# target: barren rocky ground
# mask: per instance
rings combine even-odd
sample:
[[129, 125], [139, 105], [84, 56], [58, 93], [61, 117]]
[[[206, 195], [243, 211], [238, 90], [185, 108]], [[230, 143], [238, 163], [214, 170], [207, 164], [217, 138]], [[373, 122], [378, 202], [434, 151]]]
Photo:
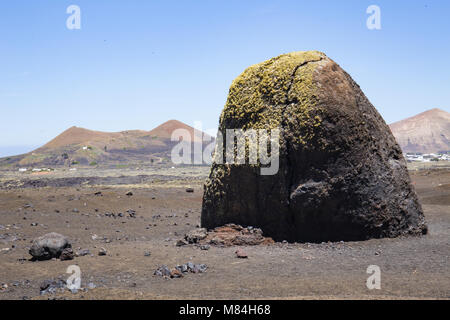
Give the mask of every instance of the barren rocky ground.
[[[339, 242], [315, 244], [303, 243], [271, 243], [254, 246], [224, 247], [216, 245], [203, 247], [191, 244], [177, 247], [177, 242], [200, 223], [200, 215], [203, 183], [210, 168], [170, 168], [162, 170], [107, 170], [81, 169], [75, 172], [57, 171], [42, 175], [0, 172], [0, 299], [261, 299], [377, 299], [416, 298], [423, 299], [450, 298], [450, 169], [413, 171], [411, 176], [424, 210], [429, 229], [427, 236], [350, 242]], [[30, 261], [29, 249], [34, 238], [50, 232], [61, 233], [70, 239], [75, 253], [87, 248], [91, 253], [69, 260]], [[67, 279], [70, 275], [65, 272], [70, 265], [77, 265], [81, 268], [82, 289], [74, 293], [67, 290], [41, 294], [40, 287], [45, 280]], [[208, 265], [205, 273], [185, 273], [183, 277], [170, 279], [153, 274], [162, 265], [172, 267], [189, 262]], [[368, 265], [378, 265], [381, 270], [381, 290], [369, 290], [366, 286]], [[238, 249], [249, 257], [239, 259], [235, 253]], [[193, 192], [186, 192], [186, 188], [193, 188]], [[106, 255], [98, 255], [105, 248]]]

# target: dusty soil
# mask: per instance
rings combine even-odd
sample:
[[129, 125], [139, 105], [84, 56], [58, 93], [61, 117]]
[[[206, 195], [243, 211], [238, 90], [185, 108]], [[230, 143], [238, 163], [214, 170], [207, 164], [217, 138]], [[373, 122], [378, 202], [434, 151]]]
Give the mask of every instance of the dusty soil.
[[[0, 299], [228, 299], [348, 299], [374, 299], [417, 298], [421, 299], [450, 298], [450, 170], [430, 170], [410, 172], [424, 209], [429, 231], [427, 236], [350, 242], [340, 242], [316, 244], [299, 244], [279, 243], [238, 247], [249, 257], [243, 260], [236, 257], [237, 246], [210, 246], [208, 251], [197, 245], [176, 246], [177, 241], [199, 224], [203, 182], [208, 172], [208, 168], [175, 168], [164, 173], [123, 170], [63, 172], [54, 172], [41, 177], [32, 177], [9, 172], [0, 174]], [[32, 239], [49, 232], [57, 232], [70, 237], [74, 250], [89, 249], [92, 255], [81, 256], [69, 261], [55, 260], [32, 262], [28, 253]], [[83, 289], [91, 282], [97, 286], [72, 293], [67, 290], [61, 293], [40, 295], [40, 284], [45, 280], [70, 277], [66, 273], [67, 267], [74, 264], [80, 266]], [[181, 278], [169, 279], [152, 275], [161, 264], [171, 267], [189, 262], [208, 265], [206, 273], [190, 273]], [[381, 290], [369, 290], [366, 286], [368, 265], [378, 265], [381, 269]], [[47, 179], [35, 183], [25, 183], [25, 179]], [[98, 252], [103, 246], [107, 251], [107, 255], [99, 257]], [[76, 177], [97, 177], [87, 183]], [[131, 209], [136, 211], [134, 219], [126, 211]], [[187, 187], [195, 188], [193, 193], [186, 192]], [[137, 176], [145, 176], [144, 180], [135, 180]], [[118, 179], [127, 184], [117, 184]], [[125, 196], [131, 190], [133, 196]]]

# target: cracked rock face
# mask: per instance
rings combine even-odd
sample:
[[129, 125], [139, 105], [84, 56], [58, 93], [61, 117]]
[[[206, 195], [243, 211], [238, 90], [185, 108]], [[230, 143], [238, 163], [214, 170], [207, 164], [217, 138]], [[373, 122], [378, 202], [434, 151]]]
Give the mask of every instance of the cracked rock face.
[[201, 222], [203, 227], [210, 229], [230, 223], [261, 228], [265, 235], [278, 240], [318, 242], [325, 241], [356, 240], [427, 233], [421, 206], [411, 183], [402, 153], [389, 128], [382, 118], [350, 76], [323, 53], [314, 51], [285, 54], [248, 68], [232, 83], [226, 105], [221, 115], [219, 129], [225, 133], [225, 129], [280, 129], [279, 171], [273, 175], [261, 175], [260, 164], [235, 165], [214, 163], [204, 188]]

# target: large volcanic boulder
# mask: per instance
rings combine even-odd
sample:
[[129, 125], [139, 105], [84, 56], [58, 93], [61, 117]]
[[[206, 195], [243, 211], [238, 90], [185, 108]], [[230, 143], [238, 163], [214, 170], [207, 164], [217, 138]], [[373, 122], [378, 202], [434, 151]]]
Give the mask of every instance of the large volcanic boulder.
[[[262, 228], [264, 234], [278, 240], [319, 242], [324, 241], [355, 240], [427, 233], [422, 210], [410, 180], [402, 153], [389, 128], [352, 78], [333, 61], [321, 52], [309, 51], [285, 54], [248, 68], [232, 83], [227, 101], [220, 118], [219, 130], [225, 135], [225, 129], [280, 129], [279, 170], [275, 175], [261, 175], [260, 165], [245, 165], [213, 163], [209, 177], [205, 183], [201, 220], [202, 226], [209, 229], [229, 223]], [[221, 151], [216, 149], [215, 159]]]

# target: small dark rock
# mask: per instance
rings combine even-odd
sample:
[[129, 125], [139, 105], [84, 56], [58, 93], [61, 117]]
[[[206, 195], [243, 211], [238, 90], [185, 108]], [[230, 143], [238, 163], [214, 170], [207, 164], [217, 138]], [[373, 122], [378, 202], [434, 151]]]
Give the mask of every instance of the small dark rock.
[[188, 242], [184, 240], [178, 240], [176, 244], [176, 246], [179, 246], [177, 247], [188, 245]]
[[192, 271], [194, 268], [194, 264], [192, 262], [188, 262], [186, 265], [189, 271]]
[[185, 240], [189, 243], [199, 243], [199, 242], [207, 237], [207, 230], [204, 228], [198, 228], [189, 232], [185, 235]]
[[196, 264], [198, 265], [194, 265], [194, 267], [191, 272], [196, 273], [202, 273], [206, 272], [207, 268], [208, 267], [204, 264]]
[[40, 293], [41, 295], [49, 293], [55, 293], [57, 289], [62, 289], [66, 287], [66, 283], [65, 281], [61, 279], [56, 279], [58, 280], [44, 280], [40, 285]]
[[237, 258], [248, 258], [248, 256], [243, 250], [239, 249], [237, 249], [235, 253]]
[[73, 248], [65, 248], [62, 252], [60, 256], [60, 260], [64, 261], [67, 260], [72, 260], [74, 257], [74, 253], [72, 249]]
[[170, 277], [171, 273], [170, 269], [165, 265], [163, 265], [157, 269], [154, 273], [154, 275], [161, 276]]
[[183, 273], [185, 273], [189, 271], [187, 265], [185, 264], [181, 265], [179, 265], [175, 268], [178, 270]]
[[90, 255], [91, 253], [89, 249], [83, 249], [79, 251], [76, 254], [76, 256], [83, 256]]
[[182, 272], [175, 268], [176, 269], [173, 269], [170, 273], [170, 278], [179, 278], [183, 277], [183, 276]]

